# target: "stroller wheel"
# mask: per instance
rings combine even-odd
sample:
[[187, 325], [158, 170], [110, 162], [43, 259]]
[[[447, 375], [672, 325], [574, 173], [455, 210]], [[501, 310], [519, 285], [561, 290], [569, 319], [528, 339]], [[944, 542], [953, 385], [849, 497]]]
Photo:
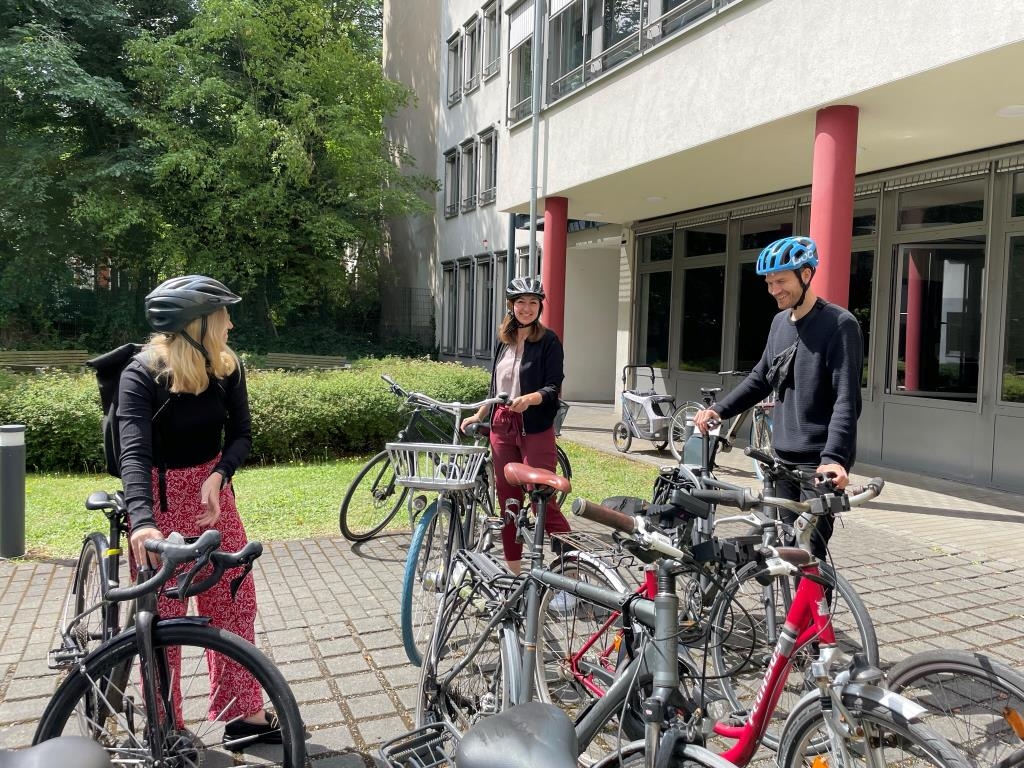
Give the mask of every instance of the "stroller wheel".
[[652, 441], [652, 443], [658, 452], [664, 452], [668, 446], [668, 441]]
[[621, 452], [627, 452], [631, 444], [632, 436], [626, 424], [620, 421], [613, 428], [613, 442], [616, 449]]

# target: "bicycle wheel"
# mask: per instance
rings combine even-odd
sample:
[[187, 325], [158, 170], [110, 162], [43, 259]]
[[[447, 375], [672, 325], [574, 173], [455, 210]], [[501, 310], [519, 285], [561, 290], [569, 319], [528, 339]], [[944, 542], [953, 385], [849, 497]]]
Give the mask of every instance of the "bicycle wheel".
[[81, 615], [88, 609], [99, 606], [96, 610], [82, 617], [68, 633], [79, 651], [87, 655], [113, 635], [116, 630], [118, 603], [102, 603], [104, 579], [105, 555], [109, 547], [105, 536], [99, 532], [91, 534], [84, 540], [71, 589], [65, 601], [61, 629], [67, 629], [72, 620]]
[[678, 407], [674, 412], [669, 428], [669, 446], [671, 453], [677, 462], [683, 462], [685, 443], [694, 432], [694, 419], [698, 411], [703, 407], [699, 404], [694, 402], [687, 402]]
[[431, 504], [420, 517], [408, 551], [403, 578], [400, 615], [403, 643], [409, 661], [419, 667], [432, 633], [440, 604], [443, 600], [452, 553], [463, 547], [462, 534], [459, 522], [457, 504], [447, 497]]
[[339, 524], [342, 535], [349, 541], [358, 542], [370, 539], [390, 523], [400, 509], [408, 494], [408, 489], [396, 485], [395, 472], [386, 450], [382, 451], [368, 461], [355, 477], [347, 490], [339, 510]]
[[[784, 578], [773, 579], [771, 585], [763, 586], [754, 579], [760, 568], [759, 564], [751, 563], [739, 569], [732, 581], [717, 596], [709, 614], [711, 625], [711, 653], [716, 676], [728, 703], [735, 712], [746, 712], [752, 704], [762, 682], [792, 598], [792, 581]], [[873, 666], [879, 663], [878, 647], [873, 624], [863, 602], [852, 586], [828, 564], [821, 564], [821, 577], [833, 586], [832, 620], [839, 648], [846, 654], [861, 653]], [[781, 724], [795, 705], [814, 683], [807, 678], [814, 650], [812, 642], [797, 652], [783, 691], [764, 737], [765, 747], [777, 748]]]
[[[572, 477], [572, 468], [568, 456], [562, 448], [556, 444], [556, 474], [571, 481]], [[565, 501], [567, 494], [560, 491], [555, 494], [554, 499], [561, 509]]]
[[[305, 761], [304, 730], [294, 696], [278, 669], [252, 645], [231, 632], [193, 623], [158, 622], [152, 636], [157, 657], [157, 690], [180, 692], [180, 704], [172, 706], [174, 717], [167, 718], [168, 706], [160, 705], [148, 710], [142, 689], [134, 630], [124, 633], [105, 645], [85, 665], [74, 669], [56, 691], [41, 717], [33, 743], [65, 735], [85, 735], [105, 747], [117, 765], [153, 766], [154, 755], [147, 737], [147, 718], [152, 715], [163, 729], [164, 764], [191, 768], [206, 765], [264, 765], [271, 759], [287, 768], [301, 768]], [[207, 656], [212, 653], [220, 654], [256, 679], [262, 689], [265, 705], [276, 713], [281, 729], [282, 745], [254, 744], [245, 747], [245, 753], [232, 753], [224, 744], [224, 725], [243, 714], [232, 711], [236, 698], [235, 680], [226, 680], [224, 685], [212, 690], [207, 670]], [[118, 687], [110, 683], [121, 668], [132, 668], [125, 685]], [[181, 652], [180, 672], [172, 670], [167, 654]]]
[[[416, 727], [436, 722], [446, 722], [462, 734], [482, 718], [496, 713], [509, 706], [512, 700], [507, 673], [513, 660], [518, 658], [518, 636], [514, 627], [502, 625], [492, 632], [485, 632], [494, 608], [502, 605], [501, 594], [487, 580], [472, 572], [459, 556], [454, 565], [465, 574], [459, 589], [449, 590], [422, 665], [416, 710]], [[451, 675], [455, 667], [465, 662], [459, 674]], [[474, 646], [483, 637], [483, 645], [473, 654]]]
[[856, 723], [843, 723], [844, 736], [841, 746], [831, 740], [817, 697], [803, 703], [786, 723], [778, 763], [779, 768], [852, 768], [856, 766], [915, 768], [919, 766], [941, 766], [945, 768], [966, 768], [970, 765], [961, 754], [944, 739], [922, 723], [909, 721], [901, 713], [870, 699], [852, 694], [843, 694], [843, 703], [856, 718]]
[[[773, 456], [772, 439], [773, 422], [770, 411], [754, 409], [749, 438], [749, 445]], [[761, 463], [752, 459], [753, 468], [758, 480], [763, 480], [764, 475]]]
[[894, 666], [888, 676], [890, 689], [926, 708], [930, 714], [924, 722], [961, 751], [972, 765], [978, 767], [1024, 765], [1024, 676], [1002, 663], [980, 653], [954, 650], [932, 650], [915, 654]]

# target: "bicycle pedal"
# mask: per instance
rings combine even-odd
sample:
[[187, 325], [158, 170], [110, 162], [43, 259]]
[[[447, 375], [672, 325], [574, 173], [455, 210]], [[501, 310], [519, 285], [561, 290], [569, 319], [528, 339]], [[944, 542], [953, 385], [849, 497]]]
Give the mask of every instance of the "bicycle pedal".
[[49, 651], [47, 655], [48, 667], [52, 670], [56, 670], [65, 669], [76, 666], [86, 655], [81, 649], [56, 648]]

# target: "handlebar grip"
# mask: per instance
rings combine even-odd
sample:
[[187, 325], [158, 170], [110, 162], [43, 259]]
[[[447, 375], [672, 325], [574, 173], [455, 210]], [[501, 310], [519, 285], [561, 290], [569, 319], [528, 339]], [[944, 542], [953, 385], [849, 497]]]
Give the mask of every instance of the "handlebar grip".
[[757, 461], [762, 464], [769, 466], [773, 466], [775, 463], [775, 457], [763, 450], [754, 446], [748, 446], [744, 452], [747, 456]]
[[736, 507], [742, 510], [748, 510], [757, 500], [744, 489], [728, 490], [717, 490], [695, 489], [690, 493], [694, 498], [714, 504], [721, 504], [727, 506]]
[[573, 503], [571, 510], [573, 515], [587, 519], [628, 534], [633, 534], [637, 527], [637, 521], [635, 517], [578, 497]]
[[380, 374], [381, 379], [391, 386], [395, 386], [396, 384], [395, 380], [387, 374]]
[[489, 423], [476, 422], [467, 426], [463, 433], [470, 437], [484, 437], [489, 436], [491, 427]]

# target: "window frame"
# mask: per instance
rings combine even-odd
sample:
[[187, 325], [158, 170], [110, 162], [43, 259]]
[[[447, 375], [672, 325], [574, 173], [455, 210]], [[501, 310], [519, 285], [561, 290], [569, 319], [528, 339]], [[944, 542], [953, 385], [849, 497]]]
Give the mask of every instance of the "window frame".
[[478, 134], [477, 162], [479, 171], [479, 182], [477, 186], [477, 203], [479, 207], [495, 203], [496, 198], [498, 134], [494, 127], [489, 127]]
[[460, 194], [460, 163], [461, 153], [459, 148], [453, 147], [443, 153], [444, 161], [444, 183], [442, 192], [443, 200], [443, 209], [445, 218], [449, 219], [458, 215], [461, 201]]
[[477, 207], [478, 174], [478, 166], [477, 143], [475, 137], [471, 137], [461, 143], [459, 147], [460, 161], [460, 189], [459, 208], [461, 213], [466, 213], [473, 210]]
[[481, 77], [483, 81], [487, 81], [500, 72], [501, 56], [501, 10], [499, 0], [493, 0], [482, 8], [481, 13], [482, 34], [481, 41], [481, 54], [482, 58], [481, 71]]
[[481, 21], [479, 15], [475, 14], [463, 25], [462, 35], [463, 41], [462, 47], [463, 73], [462, 89], [464, 94], [468, 94], [479, 88], [482, 81], [481, 66], [482, 55], [481, 50]]
[[447, 106], [451, 108], [462, 100], [463, 91], [462, 30], [457, 30], [447, 39]]

